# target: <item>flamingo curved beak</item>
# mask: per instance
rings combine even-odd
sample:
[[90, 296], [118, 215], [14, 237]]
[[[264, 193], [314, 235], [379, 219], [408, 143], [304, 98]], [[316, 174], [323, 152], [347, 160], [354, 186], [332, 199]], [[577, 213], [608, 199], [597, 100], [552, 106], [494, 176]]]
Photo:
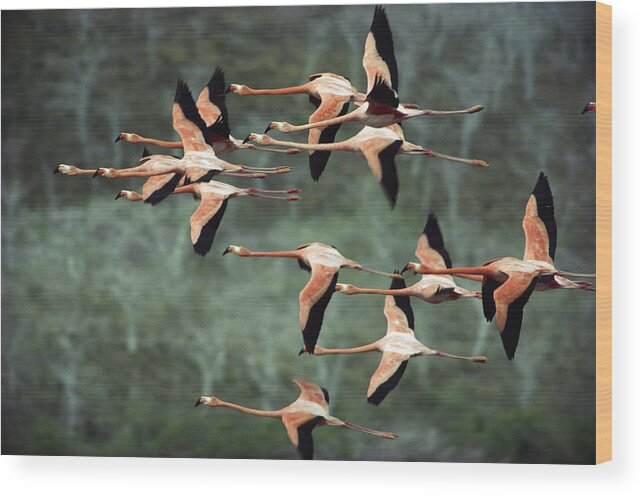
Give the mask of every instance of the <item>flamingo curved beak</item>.
[[94, 178], [100, 175], [99, 171], [100, 169], [100, 168], [96, 170], [92, 176], [92, 178]]
[[114, 142], [115, 143], [116, 143], [122, 140], [123, 139], [122, 134], [119, 134], [116, 138]]
[[303, 347], [302, 347], [298, 354], [298, 356], [300, 356], [306, 352], [306, 350], [305, 346]]
[[249, 133], [243, 141], [243, 144], [245, 144], [250, 141], [250, 135]]
[[197, 399], [196, 404], [195, 402], [195, 407], [198, 407], [201, 403], [201, 398]]
[[228, 94], [228, 93], [232, 92], [232, 86], [230, 85], [225, 89], [224, 94]]
[[119, 191], [114, 199], [117, 200], [121, 198], [121, 192]]
[[272, 129], [271, 127], [272, 123], [269, 123], [264, 132], [264, 134], [266, 134]]
[[57, 165], [56, 168], [53, 170], [53, 174], [57, 174], [60, 173], [59, 167]]
[[223, 251], [222, 255], [224, 256], [228, 254], [229, 252], [230, 254], [230, 246], [229, 246]]

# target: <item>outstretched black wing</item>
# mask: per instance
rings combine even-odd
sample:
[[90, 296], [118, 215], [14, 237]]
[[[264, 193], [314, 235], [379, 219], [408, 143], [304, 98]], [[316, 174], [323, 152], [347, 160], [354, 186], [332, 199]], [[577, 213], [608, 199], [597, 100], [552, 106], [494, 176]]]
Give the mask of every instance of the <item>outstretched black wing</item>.
[[392, 143], [378, 154], [381, 170], [381, 178], [380, 183], [389, 201], [391, 208], [395, 207], [399, 187], [399, 183], [395, 163], [395, 157], [403, 143], [403, 140], [398, 140]]
[[[309, 155], [309, 166], [311, 177], [314, 181], [318, 181], [326, 166], [330, 156], [331, 152], [326, 150], [318, 150]], [[334, 143], [336, 135], [342, 124], [337, 124], [325, 127], [320, 134], [318, 143], [323, 144]], [[347, 101], [342, 107], [337, 116], [342, 116], [348, 113], [349, 105]], [[311, 103], [315, 104], [314, 101], [321, 103], [321, 101], [311, 96], [310, 99]]]
[[207, 85], [209, 102], [214, 106], [211, 110], [219, 114], [215, 121], [208, 126], [208, 131], [217, 136], [226, 139], [230, 136], [229, 117], [227, 107], [225, 101], [225, 76], [221, 67], [217, 66], [210, 80]]
[[534, 278], [525, 291], [512, 303], [508, 307], [505, 325], [501, 333], [501, 337], [504, 349], [509, 360], [513, 360], [520, 336], [524, 307], [528, 301], [537, 283], [537, 278]]
[[324, 317], [324, 313], [334, 292], [339, 273], [337, 269], [327, 267], [313, 264], [311, 278], [300, 294], [299, 298], [300, 302], [300, 324], [302, 331], [305, 346], [307, 351], [312, 354], [319, 336]]

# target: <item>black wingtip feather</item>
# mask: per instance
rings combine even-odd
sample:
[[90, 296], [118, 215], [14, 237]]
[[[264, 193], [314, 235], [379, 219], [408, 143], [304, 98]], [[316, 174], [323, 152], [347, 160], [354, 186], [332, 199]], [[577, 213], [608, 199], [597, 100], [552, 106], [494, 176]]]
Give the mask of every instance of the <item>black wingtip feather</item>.
[[382, 5], [376, 5], [370, 30], [375, 40], [377, 51], [387, 65], [390, 71], [392, 87], [396, 92], [398, 89], [398, 71], [394, 51], [393, 36], [385, 9]]
[[444, 261], [446, 268], [452, 268], [452, 262], [449, 254], [445, 247], [442, 233], [439, 224], [438, 218], [432, 213], [430, 213], [427, 219], [423, 232], [427, 239], [429, 246], [440, 254]]
[[[312, 180], [317, 182], [325, 169], [331, 153], [330, 151], [322, 150], [318, 150], [309, 155], [309, 167]], [[325, 128], [321, 131], [318, 142], [320, 144], [324, 144], [333, 143], [341, 124], [336, 124]], [[348, 112], [349, 106], [348, 101], [342, 108], [337, 116], [343, 116]]]
[[392, 390], [396, 387], [404, 373], [408, 363], [407, 359], [399, 364], [400, 365], [393, 375], [385, 382], [381, 384], [367, 400], [368, 403], [373, 405], [378, 406]]
[[[394, 295], [394, 299], [396, 306], [398, 306], [406, 316], [409, 328], [414, 329], [414, 316], [410, 301], [410, 297], [406, 296]], [[406, 285], [404, 279], [392, 279], [390, 289], [401, 289], [406, 288]], [[394, 273], [399, 275], [399, 271], [395, 270]]]
[[495, 301], [493, 295], [496, 289], [501, 286], [502, 283], [500, 283], [490, 278], [484, 277], [482, 283], [481, 291], [482, 293], [482, 297], [483, 313], [487, 322], [491, 322], [494, 317], [496, 312]]
[[367, 96], [367, 100], [372, 101], [380, 105], [395, 108], [399, 107], [399, 98], [395, 90], [390, 87], [381, 77], [381, 76], [377, 74], [373, 87]]
[[329, 393], [327, 389], [323, 387], [321, 387], [321, 389], [324, 395], [325, 400], [328, 405], [330, 405]]
[[226, 86], [225, 81], [225, 75], [223, 70], [220, 66], [216, 66], [214, 72], [207, 85], [209, 100], [220, 109], [220, 115], [216, 122], [215, 122], [208, 127], [208, 132], [216, 137], [220, 137], [224, 139], [228, 139], [230, 135], [229, 115], [225, 101]]
[[207, 128], [197, 109], [193, 96], [186, 82], [179, 78], [177, 84], [174, 100], [175, 103], [178, 104], [185, 118], [197, 125], [203, 134], [206, 143], [211, 144], [211, 142]]
[[182, 176], [175, 173], [161, 188], [153, 192], [144, 202], [153, 206], [157, 205], [159, 203], [170, 195], [174, 190], [177, 186]]
[[306, 325], [302, 332], [305, 346], [309, 353], [313, 354], [321, 329], [325, 310], [329, 303], [332, 296], [335, 291], [335, 287], [337, 283], [339, 272], [336, 272], [330, 282], [324, 293], [317, 302], [311, 307]]
[[554, 261], [557, 244], [557, 230], [554, 207], [554, 200], [547, 176], [541, 170], [536, 184], [532, 193], [536, 200], [538, 215], [544, 224], [546, 229], [549, 240], [549, 255]]
[[502, 343], [507, 357], [510, 361], [513, 360], [518, 345], [523, 317], [523, 310], [531, 295], [535, 288], [538, 278], [534, 278], [528, 287], [513, 303], [508, 306], [507, 317], [504, 328], [501, 334]]
[[211, 97], [214, 96], [221, 96], [225, 94], [226, 87], [225, 82], [225, 74], [222, 68], [217, 65], [207, 85]]
[[323, 417], [318, 416], [303, 424], [297, 429], [298, 433], [298, 441], [297, 450], [301, 458], [305, 460], [313, 460], [313, 444], [312, 431]]
[[379, 157], [381, 166], [382, 176], [380, 183], [383, 188], [392, 209], [395, 207], [396, 203], [399, 186], [398, 178], [394, 160], [396, 155], [404, 142], [401, 140], [397, 140], [380, 152]]
[[201, 256], [205, 256], [210, 250], [215, 236], [227, 206], [228, 200], [227, 197], [222, 203], [219, 209], [212, 218], [202, 227], [200, 235], [197, 241], [193, 246], [194, 252]]

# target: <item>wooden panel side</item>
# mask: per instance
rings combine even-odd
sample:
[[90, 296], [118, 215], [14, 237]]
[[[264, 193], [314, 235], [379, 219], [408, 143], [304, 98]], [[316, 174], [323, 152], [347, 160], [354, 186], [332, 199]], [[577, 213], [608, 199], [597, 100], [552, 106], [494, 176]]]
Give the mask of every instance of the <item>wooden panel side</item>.
[[596, 308], [596, 463], [601, 463], [612, 459], [612, 344], [611, 340], [612, 318], [612, 253], [611, 248], [612, 228], [611, 224], [612, 208], [612, 146], [611, 142], [612, 126], [612, 27], [611, 6], [596, 2], [596, 85], [597, 89], [596, 102], [596, 191], [597, 195], [596, 202], [597, 289]]

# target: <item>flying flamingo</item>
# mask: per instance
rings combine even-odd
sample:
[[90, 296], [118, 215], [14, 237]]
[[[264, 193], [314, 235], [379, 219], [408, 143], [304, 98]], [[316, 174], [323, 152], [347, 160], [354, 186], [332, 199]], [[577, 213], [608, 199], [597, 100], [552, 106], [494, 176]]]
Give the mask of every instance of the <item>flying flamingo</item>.
[[259, 410], [228, 402], [223, 401], [215, 396], [201, 396], [194, 406], [205, 405], [212, 407], [225, 407], [240, 411], [247, 414], [281, 419], [286, 429], [289, 439], [303, 459], [309, 460], [313, 459], [313, 445], [312, 430], [319, 426], [329, 425], [354, 430], [387, 439], [395, 439], [399, 436], [395, 433], [378, 431], [347, 422], [334, 417], [329, 414], [329, 395], [327, 390], [316, 385], [302, 380], [293, 379], [294, 383], [300, 388], [300, 395], [293, 403], [281, 409], [272, 411]]
[[[318, 73], [310, 75], [307, 83], [301, 85], [276, 89], [254, 89], [248, 86], [239, 84], [231, 84], [225, 92], [232, 92], [242, 96], [257, 95], [307, 94], [310, 102], [316, 109], [309, 117], [309, 123], [316, 123], [348, 114], [349, 102], [364, 102], [367, 96], [355, 89], [347, 78], [333, 73]], [[341, 124], [313, 128], [309, 129], [308, 143], [312, 145], [333, 143]], [[316, 172], [324, 169], [331, 153], [327, 150], [309, 150], [309, 166], [313, 180], [317, 181], [321, 172]]]
[[[207, 128], [206, 134], [209, 138], [215, 153], [220, 155], [242, 149], [258, 150], [258, 148], [250, 144], [244, 143], [230, 134], [228, 111], [225, 102], [225, 94], [226, 89], [224, 72], [221, 67], [217, 66], [209, 82], [201, 91], [196, 102], [197, 109]], [[162, 147], [179, 149], [184, 147], [182, 141], [166, 141], [142, 137], [135, 133], [120, 133], [114, 142], [123, 141], [130, 143], [140, 143], [153, 144]], [[264, 148], [260, 150], [271, 152], [291, 154], [300, 153], [295, 149], [286, 150]], [[256, 170], [248, 167], [249, 170]]]
[[547, 177], [541, 171], [534, 189], [528, 200], [523, 221], [523, 228], [526, 238], [524, 258], [505, 257], [486, 262], [482, 267], [442, 268], [430, 267], [424, 263], [410, 263], [406, 267], [422, 274], [451, 274], [461, 276], [482, 276], [482, 295], [483, 311], [487, 321], [491, 321], [495, 315], [505, 351], [509, 361], [513, 359], [518, 343], [522, 322], [524, 307], [534, 290], [542, 291], [556, 289], [578, 289], [594, 291], [593, 285], [586, 281], [572, 281], [561, 276], [595, 277], [595, 274], [577, 274], [558, 270], [553, 263], [557, 242], [557, 230], [555, 218], [553, 197]]
[[581, 113], [581, 115], [586, 114], [584, 113], [588, 112], [596, 111], [596, 102], [591, 101], [586, 104]]
[[335, 290], [340, 268], [349, 268], [368, 272], [392, 278], [401, 278], [400, 274], [392, 274], [378, 271], [358, 263], [343, 256], [335, 247], [317, 242], [299, 246], [296, 250], [271, 252], [251, 252], [246, 247], [230, 245], [222, 254], [233, 253], [242, 257], [275, 257], [296, 258], [301, 269], [311, 272], [311, 278], [299, 294], [300, 314], [300, 327], [307, 350], [313, 350], [320, 333], [325, 310]]
[[[482, 160], [461, 158], [443, 154], [430, 149], [426, 149], [405, 140], [402, 128], [399, 124], [393, 124], [387, 127], [377, 128], [366, 126], [354, 136], [346, 140], [334, 143], [316, 145], [276, 140], [266, 134], [249, 134], [246, 140], [262, 145], [290, 146], [308, 150], [337, 151], [352, 152], [366, 160], [371, 170], [380, 183], [392, 207], [395, 206], [399, 186], [395, 161], [395, 154], [423, 155], [429, 157], [434, 157], [480, 167], [489, 167], [488, 163]], [[321, 176], [323, 169], [313, 169], [311, 164], [311, 176], [316, 180]]]
[[[474, 362], [487, 362], [485, 356], [465, 357], [453, 355], [429, 348], [417, 340], [414, 333], [414, 317], [409, 296], [394, 295], [385, 297], [384, 314], [387, 320], [387, 329], [386, 336], [370, 344], [354, 348], [342, 349], [329, 349], [315, 346], [313, 355], [352, 354], [377, 351], [383, 354], [379, 366], [372, 376], [367, 392], [367, 402], [378, 406], [383, 400], [396, 386], [403, 375], [410, 358], [418, 356], [434, 356], [447, 357]], [[391, 284], [390, 290], [400, 290], [405, 288], [404, 280], [394, 279]], [[300, 354], [307, 350], [303, 347]]]
[[[154, 204], [167, 197], [177, 185], [198, 182], [208, 182], [216, 175], [265, 178], [265, 173], [248, 173], [248, 169], [243, 166], [234, 165], [217, 158], [204, 133], [207, 129], [197, 110], [192, 96], [186, 83], [179, 79], [172, 111], [174, 128], [181, 137], [185, 153], [182, 159], [167, 155], [149, 155], [141, 158], [142, 164], [134, 168], [118, 169], [101, 167], [94, 171], [63, 164], [59, 165], [53, 172], [69, 175], [97, 175], [109, 178], [164, 176], [164, 180], [159, 180], [155, 193], [146, 200]], [[287, 172], [287, 170], [276, 170], [272, 172]]]
[[[423, 275], [420, 281], [408, 287], [385, 289], [372, 289], [360, 288], [350, 284], [336, 284], [336, 291], [350, 295], [359, 294], [372, 294], [411, 297], [417, 297], [428, 303], [437, 304], [451, 300], [456, 300], [463, 297], [480, 297], [480, 293], [457, 286], [451, 275], [431, 275]], [[435, 269], [451, 268], [451, 259], [445, 247], [438, 220], [433, 214], [429, 214], [423, 231], [419, 238], [415, 254], [422, 263], [414, 265]], [[480, 277], [463, 275], [463, 277], [480, 281]], [[413, 268], [410, 263], [408, 268]]]
[[363, 60], [363, 65], [368, 79], [368, 91], [364, 103], [355, 110], [345, 115], [303, 125], [295, 126], [285, 122], [271, 122], [265, 131], [276, 129], [286, 133], [336, 125], [340, 125], [346, 122], [359, 122], [370, 127], [383, 127], [419, 116], [449, 115], [458, 114], [469, 114], [481, 111], [484, 107], [480, 105], [476, 105], [467, 109], [451, 111], [441, 111], [430, 109], [407, 108], [412, 106], [405, 106], [400, 104], [397, 92], [398, 86], [398, 70], [394, 52], [392, 34], [384, 7], [376, 5], [371, 27], [366, 39]]
[[[264, 190], [253, 188], [241, 189], [221, 182], [211, 181], [209, 182], [200, 182], [178, 187], [170, 193], [177, 194], [188, 193], [201, 200], [199, 205], [190, 218], [191, 236], [194, 251], [199, 255], [204, 256], [209, 252], [230, 198], [241, 196], [286, 201], [293, 201], [300, 200], [298, 196], [278, 197], [269, 194], [284, 194], [299, 193], [299, 189], [277, 190]], [[124, 198], [133, 201], [144, 201], [147, 195], [144, 184], [143, 194], [122, 189], [114, 199]]]

